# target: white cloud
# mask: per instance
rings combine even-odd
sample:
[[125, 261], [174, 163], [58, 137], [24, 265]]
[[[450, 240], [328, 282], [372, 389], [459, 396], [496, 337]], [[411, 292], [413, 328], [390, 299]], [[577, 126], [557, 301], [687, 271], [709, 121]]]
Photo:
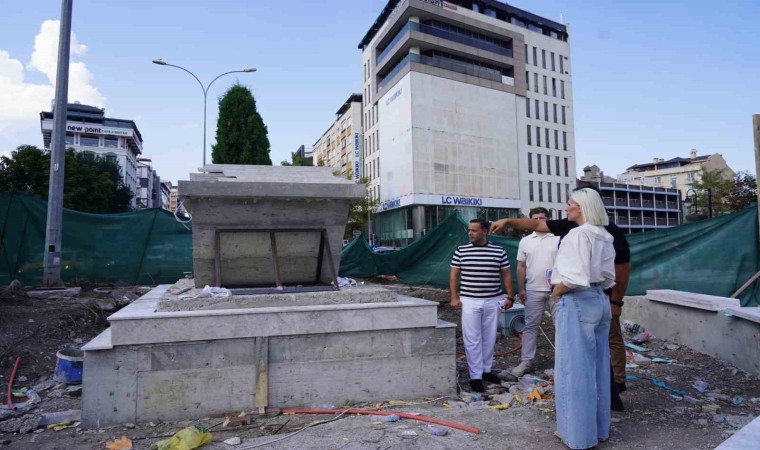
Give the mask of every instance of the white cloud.
[[[26, 67], [18, 60], [11, 57], [8, 52], [0, 49], [0, 106], [0, 132], [7, 134], [15, 134], [22, 130], [39, 126], [39, 112], [50, 109], [54, 95], [60, 22], [56, 20], [45, 20], [35, 38], [34, 50]], [[68, 100], [101, 107], [105, 106], [105, 98], [93, 84], [94, 77], [83, 62], [73, 60], [77, 57], [85, 57], [88, 48], [77, 41], [76, 36], [72, 32]], [[34, 84], [26, 81], [26, 71], [39, 71], [47, 77], [48, 83]]]

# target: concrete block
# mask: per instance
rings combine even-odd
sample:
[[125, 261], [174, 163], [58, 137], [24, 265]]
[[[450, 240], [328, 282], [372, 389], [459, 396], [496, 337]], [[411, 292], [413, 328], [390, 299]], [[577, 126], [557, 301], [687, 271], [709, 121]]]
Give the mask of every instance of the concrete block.
[[685, 345], [695, 350], [718, 358], [756, 376], [760, 376], [760, 324], [755, 322], [698, 307], [692, 307], [651, 300], [647, 297], [625, 297], [625, 306], [623, 310], [623, 319], [632, 321], [642, 325], [648, 332], [659, 338]]
[[28, 290], [26, 293], [29, 298], [47, 298], [68, 297], [72, 297], [79, 296], [81, 292], [81, 287], [70, 287], [72, 288], [58, 289], [38, 289]]
[[162, 312], [167, 311], [183, 311], [278, 307], [317, 305], [326, 305], [372, 303], [394, 302], [398, 299], [395, 292], [376, 286], [358, 286], [354, 287], [345, 287], [338, 291], [312, 292], [273, 294], [243, 295], [234, 295], [229, 297], [209, 298], [190, 298], [198, 295], [201, 290], [196, 288], [177, 295], [168, 292], [159, 300], [157, 310]]
[[730, 307], [725, 309], [725, 314], [730, 314], [734, 316], [760, 324], [760, 307]]
[[130, 422], [135, 424], [137, 416], [136, 404], [137, 384], [137, 350], [130, 348], [118, 348], [118, 349], [95, 351], [85, 351], [85, 356], [83, 369], [82, 422], [85, 427], [97, 428]]
[[730, 307], [739, 307], [741, 302], [737, 299], [685, 292], [670, 290], [648, 290], [646, 296], [650, 300], [678, 305], [710, 311], [720, 311]]
[[715, 450], [746, 450], [757, 449], [760, 442], [760, 415], [754, 419], [754, 420], [734, 434], [729, 438], [718, 446]]

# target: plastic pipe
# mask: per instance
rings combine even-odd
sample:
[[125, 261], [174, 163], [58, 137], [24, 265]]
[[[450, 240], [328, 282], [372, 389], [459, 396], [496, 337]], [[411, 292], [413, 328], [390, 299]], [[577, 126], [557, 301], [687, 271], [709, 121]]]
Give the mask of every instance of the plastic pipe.
[[281, 414], [339, 414], [344, 412], [348, 414], [375, 415], [396, 415], [405, 419], [415, 420], [435, 424], [468, 432], [475, 434], [479, 434], [479, 429], [455, 423], [432, 418], [425, 416], [418, 416], [399, 412], [353, 409], [347, 410], [333, 409], [328, 410], [322, 409], [282, 409]]
[[12, 396], [12, 387], [16, 372], [18, 368], [20, 361], [21, 357], [17, 356], [8, 382], [7, 395], [7, 401], [10, 409], [15, 411], [15, 407], [13, 403]]

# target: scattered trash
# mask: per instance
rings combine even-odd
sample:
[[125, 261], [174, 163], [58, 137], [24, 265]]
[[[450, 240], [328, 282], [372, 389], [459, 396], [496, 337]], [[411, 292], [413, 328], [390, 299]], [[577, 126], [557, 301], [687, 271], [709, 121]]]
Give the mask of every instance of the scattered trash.
[[49, 380], [45, 379], [41, 379], [38, 383], [34, 385], [32, 389], [38, 392], [43, 392], [54, 387], [57, 383], [57, 382], [51, 379]]
[[638, 353], [632, 352], [627, 352], [627, 358], [629, 358], [632, 363], [640, 366], [641, 365], [647, 365], [651, 363], [652, 361], [651, 359]]
[[698, 392], [703, 393], [708, 389], [709, 385], [707, 382], [700, 380], [696, 380], [692, 385]]
[[677, 344], [673, 344], [669, 343], [664, 345], [664, 348], [667, 350], [673, 351], [681, 349], [679, 348], [681, 347]]
[[197, 296], [196, 298], [221, 298], [228, 297], [232, 295], [230, 290], [225, 288], [219, 287], [211, 287], [207, 284], [203, 289]]
[[352, 287], [357, 286], [357, 281], [351, 278], [341, 277], [337, 277], [338, 287], [345, 287], [349, 286]]
[[716, 392], [710, 392], [708, 396], [713, 399], [715, 400], [719, 400], [729, 403], [727, 402], [732, 402], [732, 398], [730, 396]]
[[500, 403], [500, 404], [489, 406], [489, 408], [495, 411], [500, 411], [505, 410], [510, 408], [510, 404], [508, 403]]
[[67, 411], [62, 411], [47, 413], [42, 414], [42, 419], [39, 426], [47, 426], [47, 425], [59, 423], [67, 421], [75, 422], [77, 421], [81, 421], [81, 410], [65, 410]]
[[374, 422], [397, 422], [401, 420], [400, 416], [393, 414], [389, 414], [391, 415], [374, 415], [370, 416], [370, 419]]
[[109, 441], [106, 442], [106, 450], [129, 450], [133, 448], [132, 440], [125, 436], [121, 436], [120, 438]]
[[639, 352], [647, 352], [650, 350], [648, 349], [634, 344], [626, 341], [625, 346], [626, 347]]
[[171, 438], [158, 441], [152, 444], [150, 450], [191, 450], [196, 449], [212, 441], [212, 435], [205, 428], [195, 425], [181, 430], [174, 434]]
[[70, 397], [78, 397], [82, 395], [82, 386], [80, 385], [74, 385], [66, 387], [66, 391]]
[[448, 433], [448, 429], [429, 424], [423, 428], [433, 436], [446, 436]]
[[714, 423], [724, 423], [726, 420], [726, 416], [722, 414], [715, 414], [712, 419]]
[[684, 397], [672, 394], [670, 396], [676, 401], [683, 401], [684, 399]]
[[419, 435], [414, 431], [410, 430], [406, 430], [401, 432], [401, 437], [407, 439], [412, 439], [417, 437]]
[[642, 328], [640, 325], [628, 320], [624, 320], [623, 327], [627, 332], [634, 334], [638, 333]]
[[59, 431], [70, 428], [76, 427], [80, 425], [80, 422], [76, 421], [67, 420], [59, 423], [56, 423], [48, 425], [47, 428], [54, 431]]
[[707, 413], [711, 414], [715, 414], [719, 412], [720, 410], [720, 406], [716, 404], [712, 403], [708, 403], [701, 406], [701, 411]]
[[670, 387], [666, 383], [655, 378], [651, 378], [652, 383], [657, 386], [674, 393], [682, 397], [686, 396], [688, 394], [684, 391], [680, 390]]
[[693, 397], [686, 395], [684, 397], [683, 395], [683, 400], [688, 403], [693, 404], [697, 404], [701, 401]]
[[236, 446], [240, 444], [241, 444], [241, 438], [239, 437], [233, 437], [222, 441], [226, 444], [232, 446]]
[[84, 356], [84, 352], [82, 350], [71, 348], [67, 348], [61, 350], [56, 353], [57, 361], [53, 378], [55, 381], [68, 383], [71, 384], [79, 384], [82, 380], [82, 376]]
[[29, 379], [25, 376], [19, 376], [17, 379], [17, 381], [22, 383], [27, 381]]
[[546, 369], [544, 372], [545, 375], [550, 378], [550, 379], [554, 377], [554, 369]]
[[632, 340], [634, 344], [640, 345], [641, 344], [648, 342], [652, 340], [652, 336], [647, 332], [646, 331], [642, 331], [634, 336]]
[[103, 294], [109, 294], [111, 293], [111, 289], [107, 288], [95, 288], [94, 287], [93, 292]]
[[651, 362], [656, 363], [672, 364], [676, 361], [670, 359], [658, 358], [653, 358], [652, 357]]

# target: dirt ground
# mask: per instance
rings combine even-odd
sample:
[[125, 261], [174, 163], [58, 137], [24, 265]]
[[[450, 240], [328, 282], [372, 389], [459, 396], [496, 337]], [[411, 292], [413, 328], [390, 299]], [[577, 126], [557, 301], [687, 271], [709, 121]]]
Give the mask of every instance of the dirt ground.
[[[68, 393], [65, 386], [49, 382], [54, 370], [57, 350], [68, 347], [79, 347], [107, 327], [106, 317], [148, 290], [141, 287], [100, 287], [96, 293], [91, 286], [84, 286], [82, 294], [75, 298], [29, 299], [20, 291], [3, 290], [0, 294], [0, 390], [4, 404], [9, 376], [17, 356], [22, 357], [12, 388], [48, 387], [38, 392], [42, 400], [26, 412], [14, 413], [0, 409], [0, 430], [7, 429], [14, 432], [0, 432], [0, 448], [29, 449], [105, 449], [108, 441], [124, 436], [132, 440], [134, 449], [148, 449], [152, 443], [188, 426], [196, 424], [212, 428], [213, 441], [204, 449], [253, 448], [386, 449], [418, 448], [435, 449], [479, 448], [488, 449], [560, 449], [565, 448], [554, 436], [554, 404], [550, 399], [524, 404], [514, 401], [509, 409], [501, 411], [462, 402], [462, 398], [422, 399], [415, 405], [382, 405], [387, 410], [417, 413], [481, 429], [478, 435], [451, 429], [446, 436], [432, 436], [424, 425], [417, 421], [385, 422], [366, 416], [345, 416], [335, 421], [310, 428], [277, 443], [269, 443], [316, 421], [328, 419], [333, 416], [280, 416], [263, 419], [254, 416], [249, 423], [227, 428], [222, 427], [223, 418], [209, 418], [191, 422], [126, 425], [100, 430], [89, 430], [76, 426], [57, 431], [35, 426], [36, 420], [46, 413], [81, 409], [79, 392]], [[712, 449], [760, 413], [760, 384], [757, 379], [721, 361], [656, 338], [643, 345], [649, 349], [645, 356], [676, 360], [671, 364], [649, 364], [628, 370], [639, 379], [628, 381], [628, 390], [621, 395], [627, 409], [623, 412], [614, 412], [611, 441], [600, 445], [600, 449]], [[459, 313], [448, 308], [448, 291], [426, 287], [412, 287], [393, 282], [373, 280], [403, 294], [441, 302], [439, 318], [458, 323]], [[548, 317], [541, 326], [548, 336], [540, 338], [534, 375], [548, 381], [552, 378], [545, 371], [553, 367], [553, 329]], [[506, 370], [520, 363], [518, 351], [495, 359], [495, 372]], [[460, 387], [468, 387], [467, 363], [462, 355], [457, 361]], [[520, 342], [515, 338], [500, 338], [496, 351], [500, 353], [512, 349]], [[683, 398], [653, 384], [651, 378], [665, 382], [668, 386], [686, 392], [689, 397]], [[242, 446], [231, 447], [221, 442], [232, 437], [242, 438]], [[696, 380], [707, 382], [707, 389], [701, 394], [693, 385]], [[509, 383], [492, 391], [508, 396]], [[718, 412], [702, 412], [712, 404], [717, 405]], [[16, 432], [14, 424], [27, 426]], [[458, 339], [458, 352], [464, 351]], [[358, 408], [378, 405], [352, 405]]]

